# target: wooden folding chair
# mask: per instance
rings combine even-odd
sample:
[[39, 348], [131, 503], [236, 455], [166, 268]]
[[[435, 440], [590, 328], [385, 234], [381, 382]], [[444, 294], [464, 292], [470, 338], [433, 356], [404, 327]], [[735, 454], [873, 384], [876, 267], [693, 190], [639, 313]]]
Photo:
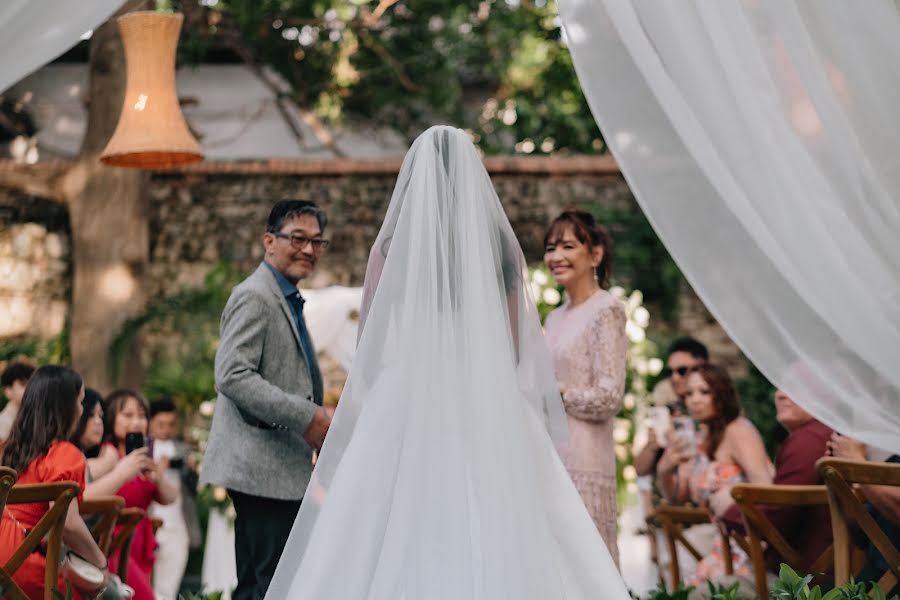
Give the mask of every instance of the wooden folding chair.
[[[48, 484], [26, 484], [14, 485], [8, 491], [6, 505], [53, 502], [52, 506], [29, 533], [5, 565], [0, 566], [0, 587], [4, 588], [5, 595], [16, 600], [27, 600], [25, 593], [11, 578], [24, 562], [40, 545], [45, 536], [48, 537], [44, 586], [44, 600], [52, 600], [57, 589], [60, 557], [63, 529], [69, 504], [79, 494], [79, 485], [73, 481]], [[9, 475], [7, 469], [0, 475], [5, 483]]]
[[818, 461], [816, 467], [826, 483], [831, 511], [835, 556], [835, 586], [842, 586], [850, 579], [851, 573], [852, 540], [850, 534], [851, 528], [859, 528], [886, 560], [889, 568], [878, 580], [879, 587], [886, 591], [893, 589], [900, 580], [900, 553], [895, 545], [898, 541], [889, 538], [867, 510], [863, 501], [851, 486], [855, 484], [900, 486], [900, 464], [854, 461], [831, 458], [823, 458]]
[[[711, 522], [709, 509], [690, 506], [678, 506], [662, 503], [657, 508], [654, 514], [656, 518], [662, 525], [665, 535], [669, 556], [669, 568], [671, 584], [671, 590], [677, 589], [682, 580], [677, 548], [679, 543], [699, 562], [704, 556], [684, 536], [684, 530], [692, 526]], [[722, 528], [718, 532], [722, 536], [726, 574], [733, 574], [733, 563], [730, 550], [729, 534]]]
[[17, 475], [16, 471], [8, 467], [0, 467], [0, 515], [3, 512], [9, 492], [17, 480]]
[[120, 551], [118, 569], [117, 573], [123, 583], [127, 583], [128, 564], [134, 533], [138, 525], [146, 515], [144, 510], [137, 508], [125, 508], [120, 511], [115, 525], [120, 529], [113, 537], [109, 550], [110, 555], [114, 554], [117, 550]]
[[91, 527], [91, 534], [105, 556], [109, 557], [114, 530], [119, 514], [125, 505], [125, 500], [118, 496], [107, 496], [82, 500], [80, 507], [80, 513], [87, 522], [94, 517], [100, 517]]
[[782, 558], [784, 562], [800, 573], [807, 573], [815, 575], [812, 583], [821, 583], [822, 575], [830, 570], [834, 563], [833, 547], [830, 546], [810, 564], [802, 558], [798, 551], [785, 539], [783, 535], [759, 509], [760, 505], [773, 506], [829, 506], [828, 493], [825, 485], [781, 485], [739, 484], [732, 488], [731, 494], [740, 508], [747, 533], [746, 548], [753, 564], [756, 590], [758, 598], [769, 598], [766, 565], [764, 554], [763, 541], [771, 546]]

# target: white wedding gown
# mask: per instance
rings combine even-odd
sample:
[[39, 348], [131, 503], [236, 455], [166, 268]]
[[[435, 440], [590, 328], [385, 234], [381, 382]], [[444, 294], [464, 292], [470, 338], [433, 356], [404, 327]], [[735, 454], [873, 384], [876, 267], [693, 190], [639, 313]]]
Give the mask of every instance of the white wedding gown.
[[329, 434], [267, 598], [299, 600], [527, 600], [629, 598], [626, 589], [556, 451], [566, 443], [565, 418], [537, 315], [526, 284], [524, 259], [476, 151], [462, 130], [435, 126], [418, 138], [406, 158], [383, 226], [370, 255], [357, 354]]

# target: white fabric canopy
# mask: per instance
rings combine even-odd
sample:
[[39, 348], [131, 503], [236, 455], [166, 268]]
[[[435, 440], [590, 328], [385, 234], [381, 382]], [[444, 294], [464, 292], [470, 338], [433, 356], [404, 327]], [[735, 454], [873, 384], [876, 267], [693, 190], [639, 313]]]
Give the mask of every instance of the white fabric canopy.
[[0, 58], [0, 91], [4, 91], [25, 76], [63, 53], [77, 43], [83, 34], [102, 23], [122, 5], [123, 0], [84, 0], [74, 3], [70, 0], [3, 0], [0, 4]]
[[560, 0], [560, 9], [579, 78], [598, 123], [648, 219], [706, 305], [761, 371], [827, 425], [879, 447], [900, 452], [900, 136], [897, 131], [900, 83], [900, 15], [894, 0], [868, 0], [864, 2], [771, 0], [672, 2], [609, 0]]

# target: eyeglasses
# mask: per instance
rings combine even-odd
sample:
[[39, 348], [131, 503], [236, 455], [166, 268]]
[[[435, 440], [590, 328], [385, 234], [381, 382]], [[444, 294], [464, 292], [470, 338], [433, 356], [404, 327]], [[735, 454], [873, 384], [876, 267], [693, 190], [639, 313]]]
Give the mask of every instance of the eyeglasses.
[[697, 372], [699, 367], [695, 366], [690, 367], [682, 366], [674, 369], [666, 368], [667, 377], [677, 373], [679, 376], [684, 377], [690, 373]]
[[276, 238], [287, 239], [290, 241], [292, 247], [297, 250], [301, 250], [306, 247], [307, 244], [310, 244], [314, 252], [318, 253], [323, 251], [329, 247], [331, 241], [320, 238], [310, 238], [302, 235], [294, 234], [286, 234], [278, 232], [273, 234]]

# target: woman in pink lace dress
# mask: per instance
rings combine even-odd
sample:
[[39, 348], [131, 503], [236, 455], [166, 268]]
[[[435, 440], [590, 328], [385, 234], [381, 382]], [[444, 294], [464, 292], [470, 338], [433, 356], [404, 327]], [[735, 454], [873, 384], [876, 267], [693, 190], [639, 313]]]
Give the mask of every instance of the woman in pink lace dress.
[[611, 236], [588, 213], [578, 210], [567, 210], [552, 223], [545, 237], [545, 262], [555, 280], [566, 288], [567, 301], [546, 317], [545, 330], [570, 427], [571, 448], [564, 460], [571, 476], [617, 565], [616, 519], [617, 513], [613, 418], [620, 409], [624, 394], [627, 343], [625, 331], [626, 317], [621, 302], [605, 290], [610, 272], [613, 247]]

